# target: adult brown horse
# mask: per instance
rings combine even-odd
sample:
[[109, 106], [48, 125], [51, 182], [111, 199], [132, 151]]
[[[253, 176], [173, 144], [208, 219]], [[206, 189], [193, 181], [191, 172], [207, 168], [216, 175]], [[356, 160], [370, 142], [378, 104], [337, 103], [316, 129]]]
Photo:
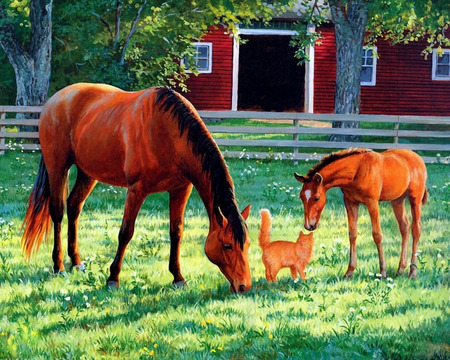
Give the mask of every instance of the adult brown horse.
[[64, 271], [60, 236], [69, 168], [74, 164], [78, 169], [77, 181], [67, 200], [68, 230], [68, 253], [74, 268], [84, 268], [79, 256], [77, 234], [77, 222], [84, 202], [93, 189], [97, 181], [128, 188], [117, 253], [111, 266], [108, 287], [119, 287], [119, 275], [126, 247], [133, 236], [136, 218], [147, 194], [169, 191], [170, 213], [170, 238], [171, 242], [169, 268], [174, 277], [173, 284], [182, 285], [185, 281], [180, 271], [179, 258], [179, 247], [182, 234], [185, 206], [194, 185], [206, 208], [210, 223], [209, 231], [205, 245], [205, 252], [212, 263], [216, 264], [231, 284], [230, 289], [234, 292], [244, 293], [251, 288], [251, 280], [248, 259], [249, 236], [245, 220], [249, 213], [249, 205], [240, 215], [235, 199], [233, 183], [221, 153], [193, 106], [179, 94], [167, 88], [153, 88], [138, 92], [126, 92], [108, 85], [82, 83], [69, 86], [56, 93], [45, 105], [41, 115], [39, 134], [42, 154], [38, 175], [29, 199], [28, 209], [24, 221], [25, 230], [22, 240], [22, 246], [27, 258], [38, 249], [44, 237], [48, 236], [52, 220], [54, 225], [54, 238], [53, 259], [55, 272]]
[[415, 278], [417, 274], [417, 249], [421, 231], [421, 224], [420, 219], [422, 206], [426, 203], [428, 196], [426, 186], [427, 171], [422, 158], [410, 150], [398, 149], [377, 153], [367, 149], [348, 149], [323, 157], [322, 161], [309, 170], [306, 176], [294, 174], [297, 180], [303, 184], [300, 194], [305, 210], [305, 228], [309, 230], [315, 230], [326, 202], [326, 191], [334, 187], [338, 187], [342, 190], [348, 218], [350, 249], [350, 261], [345, 277], [351, 277], [357, 264], [356, 251], [358, 208], [361, 203], [367, 206], [371, 220], [373, 238], [378, 250], [381, 276], [386, 277], [386, 263], [382, 247], [382, 235], [379, 214], [379, 201], [390, 201], [397, 219], [402, 237], [402, 243], [400, 259], [397, 275], [402, 274], [407, 265], [407, 256], [409, 233], [410, 226], [404, 203], [407, 196], [411, 204], [413, 245], [409, 276]]

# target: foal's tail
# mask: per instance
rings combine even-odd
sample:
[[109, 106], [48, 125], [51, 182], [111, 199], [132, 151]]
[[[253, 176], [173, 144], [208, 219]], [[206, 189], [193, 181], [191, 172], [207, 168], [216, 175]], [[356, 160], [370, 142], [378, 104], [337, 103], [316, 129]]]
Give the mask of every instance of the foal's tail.
[[428, 200], [428, 196], [429, 196], [428, 192], [425, 188], [424, 194], [422, 200], [422, 205], [425, 205]]
[[272, 221], [271, 216], [269, 210], [263, 208], [260, 212], [261, 220], [261, 224], [259, 233], [258, 238], [259, 245], [262, 249], [270, 243], [270, 239], [271, 223]]
[[28, 201], [28, 207], [22, 226], [25, 229], [21, 241], [21, 246], [26, 258], [29, 259], [32, 253], [38, 250], [44, 238], [48, 240], [50, 229], [52, 223], [49, 210], [50, 188], [48, 173], [42, 156], [41, 156], [38, 174]]

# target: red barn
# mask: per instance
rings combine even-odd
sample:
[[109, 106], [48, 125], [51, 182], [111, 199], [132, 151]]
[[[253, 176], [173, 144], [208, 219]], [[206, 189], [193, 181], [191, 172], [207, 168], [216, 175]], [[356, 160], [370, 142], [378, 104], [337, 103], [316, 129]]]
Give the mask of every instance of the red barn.
[[[334, 30], [332, 26], [321, 28], [323, 37], [321, 44], [309, 49], [311, 62], [299, 66], [294, 56], [295, 49], [288, 45], [293, 32], [289, 27], [289, 22], [279, 21], [273, 24], [278, 28], [239, 28], [240, 36], [245, 42], [240, 44], [222, 27], [212, 29], [196, 46], [199, 53], [195, 59], [200, 68], [200, 75], [189, 78], [187, 84], [189, 91], [186, 96], [198, 110], [237, 110], [292, 111], [322, 113], [334, 113], [334, 95], [336, 66]], [[450, 49], [444, 49], [444, 57], [438, 57], [434, 52], [426, 61], [421, 53], [428, 43], [424, 40], [403, 45], [391, 46], [387, 41], [379, 40], [374, 50], [379, 54], [377, 59], [368, 48], [362, 53], [363, 69], [361, 84], [361, 114], [425, 115], [450, 116]]]

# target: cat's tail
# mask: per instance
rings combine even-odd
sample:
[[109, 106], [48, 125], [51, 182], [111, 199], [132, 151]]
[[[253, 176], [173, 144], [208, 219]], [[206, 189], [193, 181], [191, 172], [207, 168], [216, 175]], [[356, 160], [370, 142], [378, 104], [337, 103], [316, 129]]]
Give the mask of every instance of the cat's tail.
[[269, 244], [270, 242], [270, 235], [272, 219], [269, 210], [263, 208], [260, 212], [261, 220], [261, 224], [259, 233], [258, 237], [258, 241], [261, 248], [263, 248]]

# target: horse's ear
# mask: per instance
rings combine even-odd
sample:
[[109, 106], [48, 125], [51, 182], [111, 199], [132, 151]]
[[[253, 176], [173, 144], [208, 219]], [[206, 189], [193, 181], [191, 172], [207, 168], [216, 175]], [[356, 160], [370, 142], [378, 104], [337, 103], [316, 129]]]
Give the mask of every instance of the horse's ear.
[[250, 212], [251, 204], [249, 204], [248, 206], [247, 204], [247, 208], [246, 206], [241, 213], [241, 214], [245, 221], [248, 217]]
[[308, 180], [307, 179], [305, 176], [301, 175], [297, 174], [299, 173], [294, 172], [294, 175], [297, 181], [299, 181], [300, 183], [304, 183]]
[[313, 179], [316, 183], [321, 184], [323, 180], [323, 178], [319, 173], [315, 173], [317, 174], [314, 174]]

